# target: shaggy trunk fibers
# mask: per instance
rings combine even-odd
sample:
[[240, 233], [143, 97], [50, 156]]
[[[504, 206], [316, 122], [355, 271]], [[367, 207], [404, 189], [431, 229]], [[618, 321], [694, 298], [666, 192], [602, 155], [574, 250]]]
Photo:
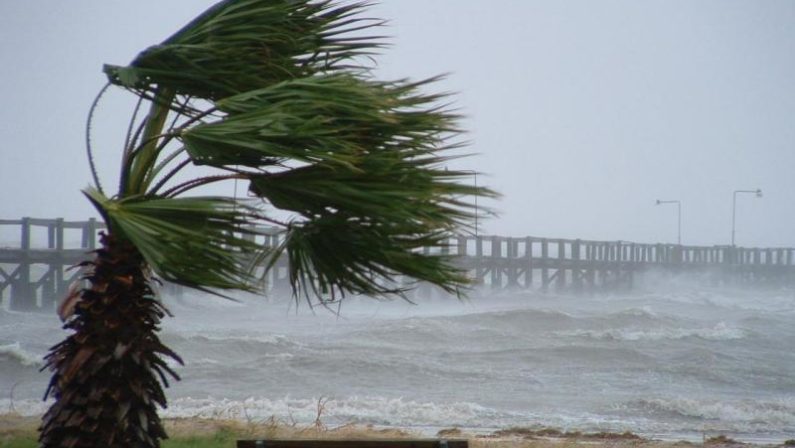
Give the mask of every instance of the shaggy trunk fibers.
[[59, 311], [65, 322], [64, 328], [74, 332], [63, 341], [52, 347], [45, 359], [47, 367], [54, 373], [45, 396], [53, 396], [56, 401], [43, 417], [40, 436], [40, 447], [157, 447], [166, 436], [155, 405], [166, 406], [166, 400], [161, 383], [168, 387], [167, 373], [179, 380], [163, 359], [163, 355], [182, 362], [176, 354], [162, 344], [156, 334], [160, 320], [168, 313], [154, 297], [144, 260], [133, 245], [104, 234], [101, 238], [102, 247], [97, 251], [94, 261], [86, 262], [88, 287], [67, 298]]

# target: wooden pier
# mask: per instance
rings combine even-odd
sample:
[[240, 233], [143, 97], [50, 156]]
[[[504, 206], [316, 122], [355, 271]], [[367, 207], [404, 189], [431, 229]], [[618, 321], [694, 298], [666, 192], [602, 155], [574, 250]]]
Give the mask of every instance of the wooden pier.
[[[466, 270], [479, 286], [498, 289], [514, 288], [581, 292], [603, 290], [630, 289], [640, 273], [658, 271], [670, 275], [692, 273], [714, 284], [737, 283], [795, 287], [795, 248], [744, 248], [728, 246], [686, 246], [667, 244], [644, 244], [619, 241], [596, 241], [531, 237], [515, 238], [510, 237], [461, 235], [450, 240], [448, 246], [435, 251], [455, 256], [461, 267]], [[0, 242], [0, 304], [16, 310], [51, 309], [65, 293], [70, 283], [79, 278], [79, 270], [69, 268], [89, 258], [98, 241], [97, 234], [105, 225], [93, 219], [79, 222], [56, 219], [23, 218], [18, 220], [0, 220], [0, 236], [18, 235], [19, 241], [10, 248]], [[267, 277], [267, 284], [271, 291], [289, 290], [286, 260], [281, 260]], [[272, 233], [259, 243], [272, 245], [279, 244], [280, 234]]]

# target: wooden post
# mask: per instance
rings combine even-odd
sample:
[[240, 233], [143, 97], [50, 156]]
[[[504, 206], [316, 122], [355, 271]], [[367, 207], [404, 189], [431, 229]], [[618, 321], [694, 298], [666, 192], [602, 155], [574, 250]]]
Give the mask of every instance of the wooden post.
[[465, 236], [459, 235], [457, 238], [457, 256], [460, 257], [465, 257], [468, 255], [467, 252], [467, 237]]
[[519, 241], [518, 239], [509, 237], [507, 240], [507, 244], [508, 258], [506, 266], [508, 278], [508, 287], [517, 287], [521, 271], [523, 267], [520, 264], [518, 259]]
[[549, 262], [548, 255], [548, 242], [546, 238], [542, 238], [541, 241], [541, 247], [542, 267], [541, 271], [542, 283], [542, 288], [545, 292], [548, 288], [549, 280], [548, 266]]
[[563, 240], [558, 240], [558, 267], [556, 273], [557, 276], [556, 281], [556, 286], [557, 290], [563, 290], [565, 286], [566, 282], [567, 275], [566, 273], [565, 258], [566, 253], [565, 248], [565, 244]]
[[41, 297], [41, 308], [50, 310], [53, 309], [59, 297], [66, 293], [67, 287], [64, 280], [64, 263], [61, 257], [62, 252], [64, 249], [64, 222], [63, 218], [57, 218], [53, 223], [48, 225], [48, 244], [49, 248], [54, 249], [55, 253], [50, 262], [48, 268], [48, 274], [49, 278], [42, 284]]
[[598, 284], [600, 284], [605, 264], [603, 260], [600, 256], [601, 252], [602, 242], [593, 241], [588, 244], [592, 246], [593, 256], [589, 264], [588, 280], [591, 290], [595, 291]]
[[495, 236], [491, 236], [491, 258], [490, 262], [491, 266], [491, 288], [502, 288], [502, 264], [503, 260], [501, 260], [502, 256], [502, 238]]
[[31, 271], [30, 256], [29, 252], [31, 247], [31, 224], [29, 216], [21, 219], [21, 228], [20, 243], [21, 255], [20, 264], [17, 271], [16, 279], [12, 281], [11, 287], [10, 306], [11, 310], [20, 311], [35, 309], [36, 300], [31, 283]]
[[528, 289], [533, 287], [533, 242], [530, 237], [526, 237], [525, 240], [525, 273], [524, 286]]
[[572, 243], [572, 280], [575, 292], [581, 292], [583, 285], [582, 281], [583, 273], [581, 269], [582, 264], [580, 258], [581, 241], [578, 239]]
[[56, 244], [55, 241], [56, 238], [55, 233], [55, 222], [52, 222], [47, 224], [48, 243], [47, 247], [50, 249], [54, 249]]
[[90, 218], [88, 222], [84, 226], [82, 230], [82, 240], [81, 247], [87, 249], [92, 250], [96, 249], [96, 243], [97, 223], [95, 218]]
[[476, 284], [481, 284], [485, 283], [485, 270], [483, 266], [484, 263], [483, 258], [483, 237], [479, 236], [476, 236], [475, 241], [475, 260]]
[[458, 265], [467, 270], [467, 277], [471, 278], [473, 274], [470, 269], [470, 265], [468, 263], [469, 258], [467, 252], [467, 237], [463, 235], [457, 235], [457, 245], [456, 252]]

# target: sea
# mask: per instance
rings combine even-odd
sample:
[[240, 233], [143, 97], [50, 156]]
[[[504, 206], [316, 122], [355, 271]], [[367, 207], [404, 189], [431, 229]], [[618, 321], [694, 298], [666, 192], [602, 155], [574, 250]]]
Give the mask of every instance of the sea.
[[[354, 296], [332, 307], [310, 306], [289, 296], [241, 297], [235, 302], [188, 291], [181, 298], [163, 298], [174, 316], [163, 321], [161, 337], [185, 359], [185, 366], [174, 366], [183, 379], [168, 388], [169, 406], [161, 416], [227, 418], [252, 422], [275, 421], [287, 424], [333, 426], [352, 424], [404, 428], [430, 435], [443, 428], [456, 427], [478, 433], [513, 427], [551, 427], [567, 431], [629, 431], [652, 438], [699, 441], [717, 435], [755, 443], [776, 443], [795, 438], [795, 292], [790, 289], [736, 289], [711, 287], [672, 279], [637, 286], [630, 292], [579, 295], [533, 291], [474, 291], [465, 299], [436, 295], [386, 301]], [[55, 313], [15, 313], [0, 305], [0, 413], [42, 414], [49, 404], [41, 400], [50, 374], [39, 371], [48, 348], [66, 336]]]

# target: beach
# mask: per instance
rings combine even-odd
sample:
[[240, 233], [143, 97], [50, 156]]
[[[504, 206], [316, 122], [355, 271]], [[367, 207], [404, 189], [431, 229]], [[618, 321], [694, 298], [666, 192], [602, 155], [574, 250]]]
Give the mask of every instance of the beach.
[[[170, 438], [164, 442], [164, 448], [171, 446], [197, 446], [234, 447], [236, 440], [278, 439], [297, 440], [307, 439], [312, 440], [377, 440], [424, 439], [428, 436], [408, 430], [394, 428], [380, 429], [371, 426], [345, 425], [338, 427], [328, 427], [319, 420], [311, 425], [303, 426], [269, 419], [263, 422], [248, 422], [214, 419], [190, 418], [165, 419], [165, 426]], [[468, 433], [458, 428], [448, 428], [439, 431], [433, 438], [440, 440], [467, 440], [471, 448], [566, 448], [578, 446], [593, 448], [628, 448], [632, 447], [657, 448], [692, 447], [704, 446], [713, 448], [724, 447], [795, 447], [795, 439], [779, 444], [751, 444], [739, 442], [723, 436], [705, 437], [701, 442], [656, 440], [643, 438], [632, 433], [568, 433], [552, 428], [533, 429], [525, 428], [509, 428], [485, 434]], [[0, 447], [13, 446], [22, 446], [35, 440], [38, 417], [7, 414], [0, 416]]]

